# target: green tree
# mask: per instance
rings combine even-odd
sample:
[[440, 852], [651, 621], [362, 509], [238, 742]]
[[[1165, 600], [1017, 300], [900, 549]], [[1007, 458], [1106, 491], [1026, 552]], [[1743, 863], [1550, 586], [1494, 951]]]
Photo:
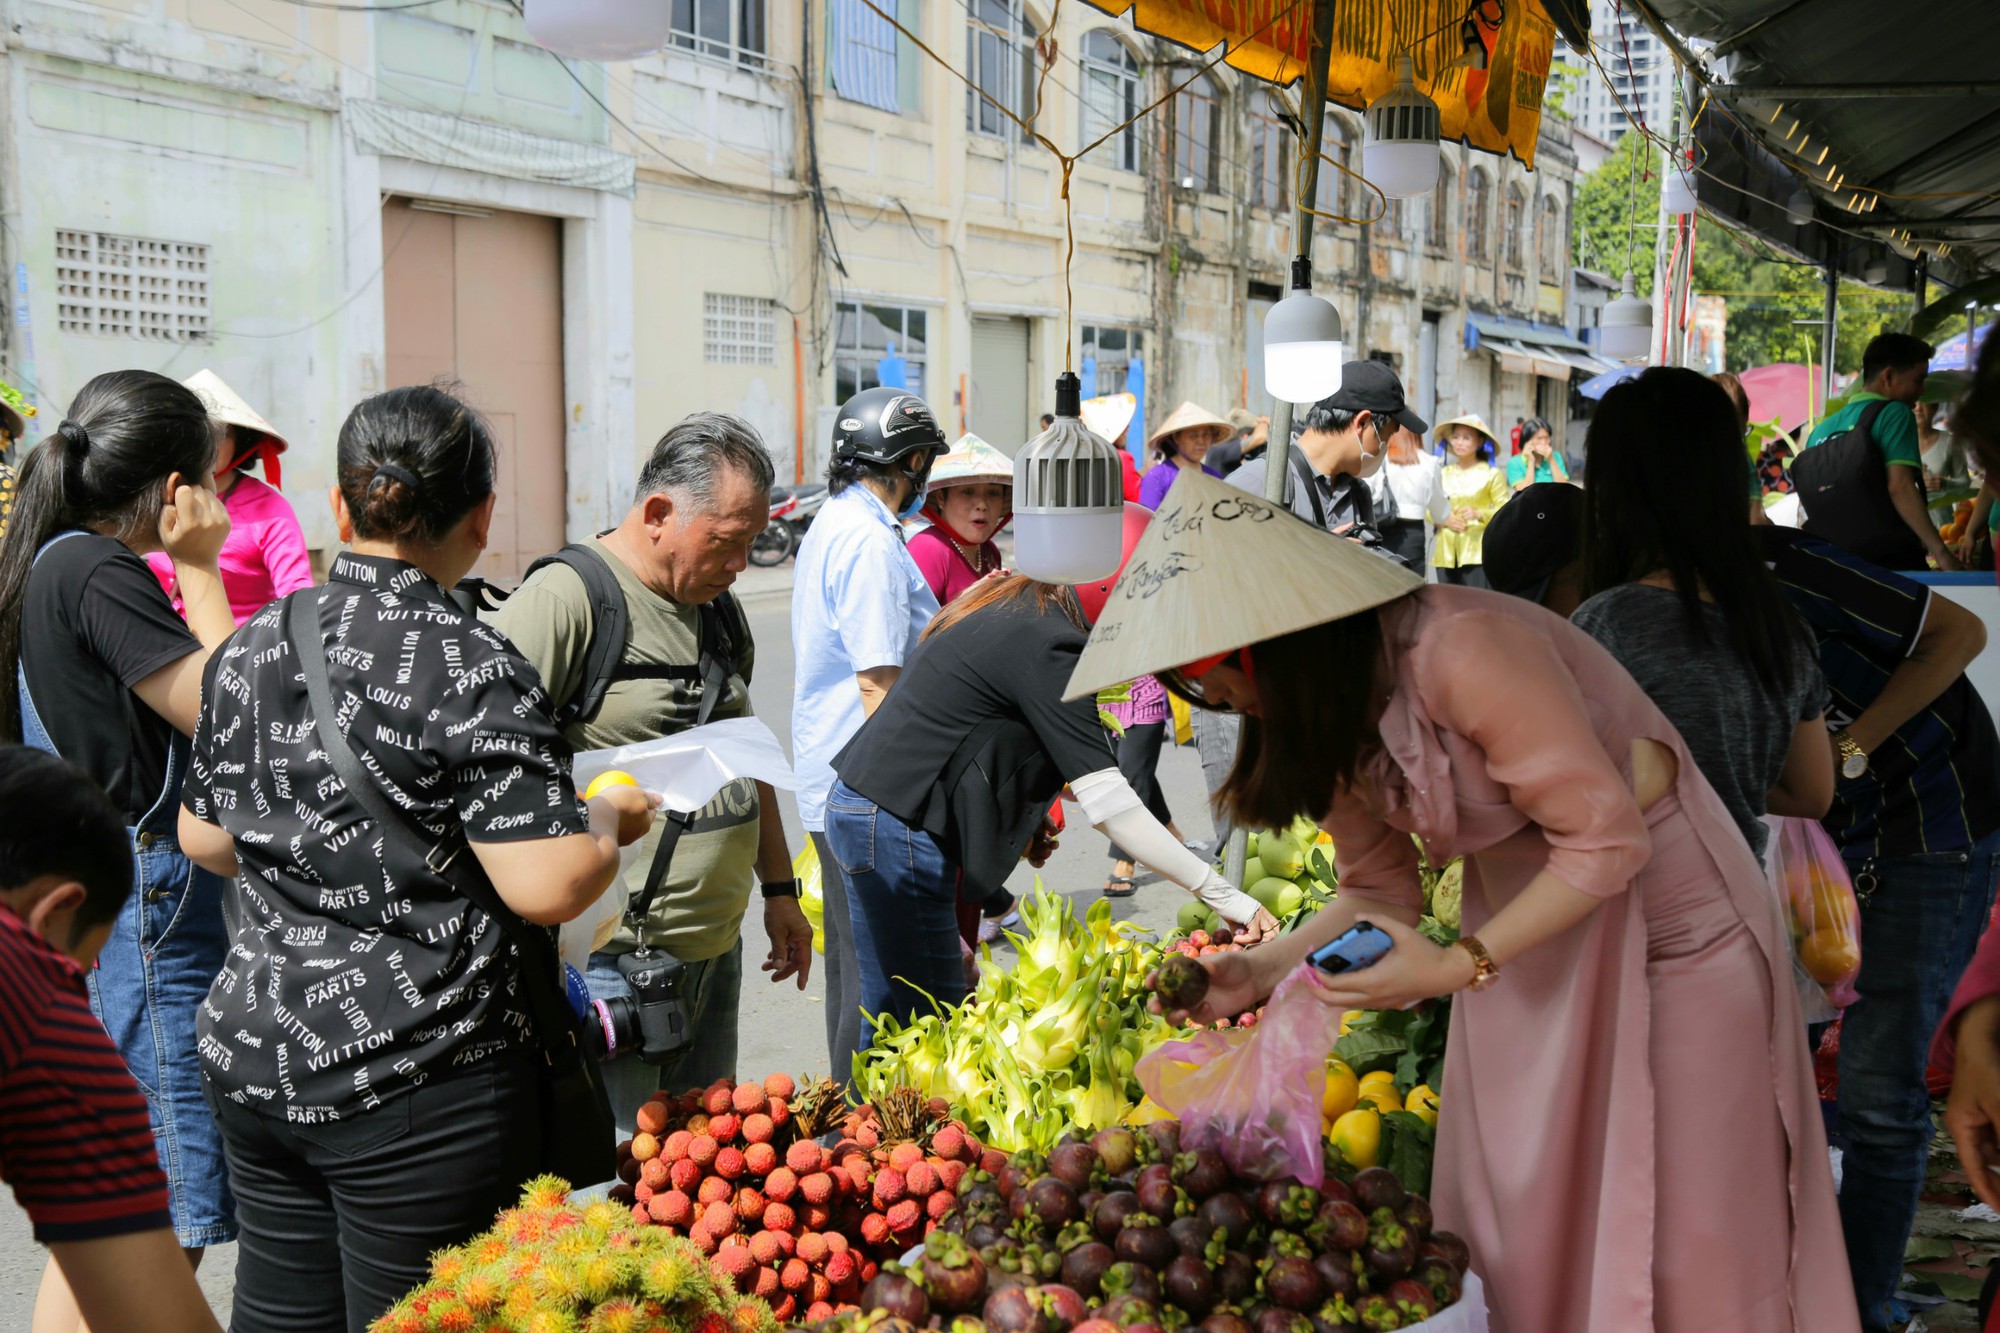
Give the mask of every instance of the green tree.
[[1651, 294], [1656, 240], [1661, 156], [1638, 132], [1628, 132], [1620, 141], [1616, 153], [1594, 172], [1576, 183], [1572, 211], [1573, 251], [1576, 264], [1619, 278], [1628, 268], [1633, 272], [1639, 295]]

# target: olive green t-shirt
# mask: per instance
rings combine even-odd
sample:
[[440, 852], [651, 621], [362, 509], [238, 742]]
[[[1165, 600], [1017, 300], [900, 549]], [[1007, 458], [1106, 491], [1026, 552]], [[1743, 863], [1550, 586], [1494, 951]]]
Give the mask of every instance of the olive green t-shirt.
[[[680, 839], [666, 880], [647, 914], [646, 942], [688, 962], [715, 958], [735, 947], [753, 886], [759, 839], [760, 803], [754, 782], [744, 778], [722, 787]], [[595, 717], [572, 724], [564, 733], [578, 752], [647, 742], [694, 727], [703, 687], [693, 672], [699, 661], [699, 610], [652, 593], [602, 542], [592, 539], [626, 595], [630, 631], [622, 665], [689, 667], [686, 678], [647, 676], [613, 680]], [[584, 583], [572, 569], [555, 563], [536, 572], [488, 618], [538, 671], [555, 706], [563, 706], [580, 690], [594, 621]], [[747, 685], [754, 665], [754, 646], [746, 642], [711, 721], [751, 714]], [[628, 897], [642, 891], [664, 821], [658, 821], [624, 879]], [[637, 944], [624, 927], [608, 949], [623, 953]]]

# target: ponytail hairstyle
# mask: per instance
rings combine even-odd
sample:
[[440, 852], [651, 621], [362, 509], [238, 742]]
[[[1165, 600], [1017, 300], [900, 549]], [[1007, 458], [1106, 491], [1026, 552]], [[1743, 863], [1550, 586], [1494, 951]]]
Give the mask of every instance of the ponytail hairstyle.
[[200, 484], [211, 477], [217, 439], [206, 407], [194, 392], [166, 376], [149, 371], [124, 369], [91, 378], [71, 403], [67, 418], [29, 454], [18, 475], [18, 490], [5, 542], [0, 544], [0, 684], [0, 740], [20, 741], [22, 734], [17, 687], [25, 599], [35, 556], [52, 536], [70, 528], [105, 528], [134, 550], [157, 544], [165, 483], [178, 472], [184, 484]]
[[433, 545], [442, 540], [465, 515], [494, 492], [496, 455], [490, 430], [478, 413], [450, 390], [456, 386], [410, 386], [382, 392], [357, 404], [343, 424], [338, 441], [338, 480], [357, 538], [372, 541], [402, 541]]

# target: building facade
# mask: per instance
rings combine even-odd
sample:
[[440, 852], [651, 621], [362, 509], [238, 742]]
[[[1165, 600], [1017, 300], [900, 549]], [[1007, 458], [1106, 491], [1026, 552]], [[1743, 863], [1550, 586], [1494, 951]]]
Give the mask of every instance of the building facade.
[[[1087, 393], [1135, 392], [1142, 406], [1132, 439], [1181, 400], [1261, 410], [1260, 322], [1285, 285], [1298, 150], [1270, 90], [1083, 6], [1064, 6], [1055, 32], [1026, 0], [898, 1], [898, 21], [956, 67], [944, 69], [860, 0], [684, 0], [667, 49], [629, 64], [565, 61], [534, 44], [510, 0], [451, 0], [373, 13], [262, 0], [0, 0], [7, 17], [0, 216], [15, 299], [4, 346], [6, 368], [53, 422], [84, 379], [107, 368], [216, 369], [291, 439], [284, 481], [315, 548], [334, 544], [326, 495], [340, 420], [356, 399], [390, 385], [454, 378], [494, 424], [503, 452], [500, 518], [486, 573], [507, 578], [536, 554], [614, 521], [649, 443], [690, 410], [731, 410], [758, 425], [787, 480], [818, 474], [838, 402], [877, 382], [924, 394], [949, 431], [973, 430], [1010, 453], [1032, 434], [1065, 365], [1084, 375]], [[1479, 410], [1500, 428], [1537, 413], [1562, 423], [1575, 344], [1565, 333], [1572, 150], [1567, 123], [1545, 116], [1537, 168], [1448, 146], [1433, 196], [1387, 204], [1358, 182], [1360, 118], [1329, 109], [1319, 208], [1313, 249], [1317, 289], [1340, 308], [1353, 354], [1389, 360], [1427, 415]], [[1067, 177], [1039, 136], [1069, 151], [1096, 142]]]
[[1616, 4], [1592, 8], [1592, 42], [1603, 68], [1596, 68], [1592, 55], [1563, 48], [1565, 63], [1579, 72], [1575, 112], [1576, 126], [1595, 138], [1615, 145], [1631, 128], [1636, 117], [1659, 136], [1668, 134], [1677, 75], [1672, 54], [1636, 13]]

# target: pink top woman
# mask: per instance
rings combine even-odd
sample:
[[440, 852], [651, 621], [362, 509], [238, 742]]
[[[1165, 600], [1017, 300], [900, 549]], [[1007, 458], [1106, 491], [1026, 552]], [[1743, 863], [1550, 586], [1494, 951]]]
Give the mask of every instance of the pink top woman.
[[[287, 444], [266, 421], [212, 371], [203, 370], [184, 383], [205, 401], [221, 429], [214, 480], [232, 524], [218, 562], [235, 621], [240, 627], [271, 601], [314, 583], [306, 545], [295, 512], [276, 488], [280, 472], [277, 459]], [[157, 552], [146, 559], [178, 609], [172, 561]], [[247, 474], [244, 469], [261, 460], [271, 485]]]
[[994, 538], [1011, 520], [1012, 462], [978, 436], [967, 433], [956, 442], [951, 451], [935, 463], [928, 481], [928, 498], [921, 512], [931, 525], [911, 537], [906, 547], [942, 607], [979, 580], [1001, 569], [1001, 553]]

